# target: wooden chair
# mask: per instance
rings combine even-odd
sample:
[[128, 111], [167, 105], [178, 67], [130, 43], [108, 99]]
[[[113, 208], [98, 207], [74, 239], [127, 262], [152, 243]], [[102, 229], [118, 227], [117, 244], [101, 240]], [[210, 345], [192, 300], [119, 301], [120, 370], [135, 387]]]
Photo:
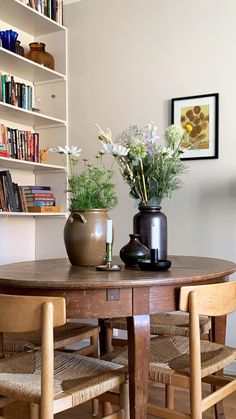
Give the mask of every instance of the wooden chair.
[[[152, 382], [166, 384], [168, 389], [167, 396], [167, 407], [162, 407], [152, 404], [148, 404], [148, 414], [164, 418], [172, 419], [202, 419], [202, 413], [214, 405], [228, 396], [236, 390], [236, 380], [228, 377], [214, 375], [236, 359], [236, 349], [215, 343], [200, 339], [199, 314], [213, 317], [226, 315], [236, 310], [236, 282], [230, 282], [228, 283], [198, 286], [182, 287], [180, 295], [180, 309], [184, 312], [189, 312], [190, 318], [190, 332], [189, 337], [177, 336], [160, 336], [156, 337], [151, 340], [150, 360], [150, 370], [149, 377]], [[190, 391], [190, 414], [184, 413], [174, 410], [173, 386], [188, 388]], [[110, 353], [106, 358], [120, 364], [127, 365], [127, 350], [123, 348], [116, 348], [114, 354]], [[208, 383], [217, 387], [218, 389], [202, 400], [202, 382]]]
[[[99, 333], [100, 329], [99, 326], [82, 323], [68, 321], [62, 326], [54, 328], [54, 349], [65, 350], [65, 347], [69, 345], [74, 345], [74, 347], [68, 348], [65, 351], [74, 351], [79, 354], [98, 357], [99, 353], [98, 347], [99, 345]], [[39, 348], [41, 344], [41, 335], [38, 330], [33, 332], [24, 333], [2, 333], [0, 340], [0, 357], [12, 355], [22, 352], [35, 350]], [[85, 341], [84, 345], [81, 349], [77, 349], [75, 344], [82, 341]]]
[[60, 297], [40, 297], [4, 295], [0, 295], [0, 333], [27, 333], [31, 331], [42, 330], [42, 342], [41, 351], [28, 352], [6, 358], [0, 359], [0, 395], [31, 403], [31, 419], [52, 419], [56, 413], [71, 408], [94, 398], [116, 387], [120, 387], [120, 407], [118, 411], [109, 415], [106, 419], [128, 419], [128, 385], [126, 375], [120, 366], [99, 359], [91, 358], [72, 353], [54, 351], [53, 342], [53, 327], [61, 326], [66, 323], [65, 300]]
[[[158, 335], [189, 336], [189, 318], [188, 314], [178, 311], [176, 312], [155, 314], [150, 316], [150, 335]], [[116, 318], [112, 319], [107, 319], [104, 323], [106, 330], [106, 352], [113, 352], [113, 346], [120, 346], [126, 344], [126, 340], [113, 337], [113, 329], [123, 330], [127, 330], [127, 322], [125, 318]], [[211, 324], [211, 319], [206, 316], [200, 316], [199, 322], [200, 326], [200, 331], [201, 335], [205, 338], [210, 339]]]

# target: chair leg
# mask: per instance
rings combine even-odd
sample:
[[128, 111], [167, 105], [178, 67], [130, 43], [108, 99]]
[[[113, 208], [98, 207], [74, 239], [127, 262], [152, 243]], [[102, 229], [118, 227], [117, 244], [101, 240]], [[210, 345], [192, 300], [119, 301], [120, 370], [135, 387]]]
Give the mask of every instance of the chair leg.
[[165, 407], [172, 410], [174, 409], [174, 390], [172, 385], [168, 384], [166, 384], [165, 389]]
[[106, 402], [106, 400], [103, 404], [103, 412], [102, 414], [104, 417], [112, 414], [113, 413], [113, 409], [111, 404], [110, 402]]
[[30, 406], [30, 419], [39, 419], [39, 405], [34, 403], [31, 403]]
[[105, 345], [105, 352], [108, 353], [112, 352], [113, 350], [112, 341], [113, 333], [113, 329], [111, 328], [106, 327]]
[[123, 383], [120, 387], [120, 408], [124, 410], [124, 419], [130, 419], [129, 408], [129, 383], [127, 379], [125, 383]]
[[92, 402], [92, 415], [93, 417], [97, 417], [99, 413], [99, 400], [97, 399], [93, 399]]
[[96, 358], [99, 358], [99, 335], [98, 333], [95, 335], [91, 336], [91, 343], [94, 347], [94, 352], [90, 355]]

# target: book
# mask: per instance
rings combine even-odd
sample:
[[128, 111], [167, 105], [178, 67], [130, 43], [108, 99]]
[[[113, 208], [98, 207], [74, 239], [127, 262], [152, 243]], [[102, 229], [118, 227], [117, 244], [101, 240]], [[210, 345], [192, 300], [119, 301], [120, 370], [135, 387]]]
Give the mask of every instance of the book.
[[61, 207], [59, 206], [29, 206], [28, 208], [28, 212], [43, 212], [50, 213], [57, 212], [61, 212]]
[[27, 207], [32, 206], [55, 206], [55, 200], [53, 201], [27, 201], [26, 199], [27, 203]]
[[6, 171], [0, 171], [0, 175], [2, 179], [2, 181], [4, 185], [5, 193], [7, 205], [9, 211], [17, 212], [18, 211], [15, 196], [11, 174], [9, 170], [4, 170]]
[[2, 102], [6, 103], [6, 74], [2, 74], [1, 78], [1, 82], [2, 96], [1, 100]]
[[22, 210], [23, 212], [27, 212], [28, 211], [27, 206], [26, 198], [22, 186], [19, 186], [20, 199], [21, 203]]
[[32, 198], [36, 200], [46, 199], [50, 199], [55, 198], [53, 193], [29, 193], [25, 192], [26, 198], [28, 199]]
[[47, 190], [51, 190], [51, 187], [49, 186], [33, 185], [25, 185], [27, 186], [22, 186], [24, 189], [24, 191], [36, 191], [40, 190], [40, 192], [43, 191]]

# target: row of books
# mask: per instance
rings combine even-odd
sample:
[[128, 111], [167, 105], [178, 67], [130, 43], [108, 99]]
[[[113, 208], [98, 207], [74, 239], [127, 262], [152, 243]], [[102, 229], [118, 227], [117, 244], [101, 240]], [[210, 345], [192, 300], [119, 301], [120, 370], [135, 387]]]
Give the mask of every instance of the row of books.
[[26, 200], [27, 208], [34, 206], [35, 207], [51, 206], [55, 206], [56, 200], [55, 201], [55, 196], [52, 191], [50, 186], [37, 186], [31, 185], [29, 186], [22, 186], [23, 192]]
[[33, 186], [35, 185], [20, 186], [16, 183], [12, 181], [11, 174], [9, 170], [0, 171], [0, 211], [13, 212], [56, 212], [60, 210], [56, 205], [55, 195], [53, 193], [50, 186]]
[[28, 161], [35, 162], [39, 162], [39, 133], [11, 128], [4, 125], [5, 124], [0, 124], [0, 156], [5, 157], [9, 157], [15, 159]]
[[38, 11], [40, 13], [50, 18], [60, 24], [62, 24], [63, 20], [63, 1], [61, 0], [23, 0], [23, 3]]
[[0, 95], [0, 100], [5, 103], [9, 104], [28, 110], [32, 110], [32, 86], [28, 85], [24, 83], [16, 82], [13, 75], [7, 74], [1, 74]]

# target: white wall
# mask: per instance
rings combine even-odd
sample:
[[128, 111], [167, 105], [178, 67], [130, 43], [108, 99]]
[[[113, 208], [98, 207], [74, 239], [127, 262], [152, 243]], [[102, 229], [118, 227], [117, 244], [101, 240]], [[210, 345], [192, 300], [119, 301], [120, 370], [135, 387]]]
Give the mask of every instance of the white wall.
[[[95, 121], [105, 127], [109, 127], [115, 135], [135, 121], [144, 124], [150, 120], [156, 121], [162, 134], [165, 128], [170, 122], [170, 98], [175, 97], [187, 96], [219, 92], [220, 99], [219, 160], [188, 161], [188, 173], [182, 177], [184, 187], [175, 193], [173, 200], [163, 202], [162, 207], [168, 218], [168, 248], [170, 254], [201, 255], [236, 260], [236, 136], [234, 127], [235, 115], [236, 79], [235, 75], [236, 65], [235, 47], [236, 43], [236, 30], [235, 26], [236, 4], [234, 0], [200, 0], [196, 1], [190, 0], [85, 0], [65, 6], [65, 24], [69, 30], [69, 109], [70, 143], [83, 146], [83, 153], [90, 157], [98, 151], [97, 132], [93, 125]], [[117, 170], [117, 189], [119, 196], [119, 205], [112, 213], [115, 229], [115, 254], [128, 240], [128, 233], [132, 231], [132, 219], [136, 210], [132, 209], [133, 202], [128, 196], [128, 190]], [[236, 345], [236, 332], [231, 318], [229, 324], [228, 342]]]

